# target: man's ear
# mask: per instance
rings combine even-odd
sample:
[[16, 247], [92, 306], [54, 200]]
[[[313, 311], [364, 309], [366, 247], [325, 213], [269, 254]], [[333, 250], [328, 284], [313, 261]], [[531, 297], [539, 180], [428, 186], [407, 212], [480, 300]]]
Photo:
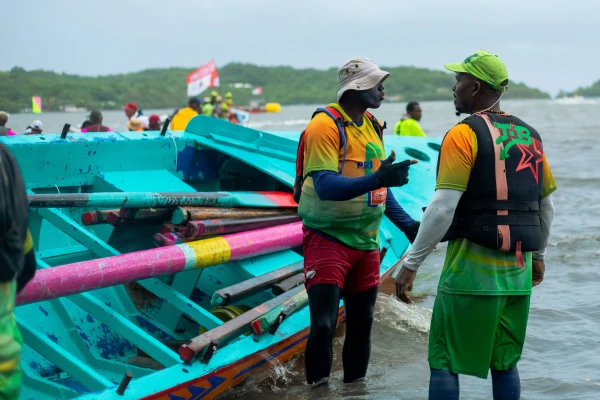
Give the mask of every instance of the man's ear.
[[474, 83], [472, 96], [474, 97], [475, 96], [479, 93], [480, 93], [481, 89], [482, 89], [481, 84], [482, 83], [477, 80], [475, 80]]

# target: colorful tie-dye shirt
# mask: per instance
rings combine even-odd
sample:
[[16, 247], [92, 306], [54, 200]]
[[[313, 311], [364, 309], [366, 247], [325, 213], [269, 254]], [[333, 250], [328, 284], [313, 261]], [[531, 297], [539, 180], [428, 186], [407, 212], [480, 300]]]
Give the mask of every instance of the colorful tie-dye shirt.
[[[532, 252], [523, 253], [525, 268], [519, 267], [517, 263], [516, 254], [498, 251], [480, 246], [466, 239], [457, 239], [449, 241], [444, 265], [439, 284], [438, 290], [446, 293], [465, 294], [498, 295], [509, 294], [514, 295], [531, 293], [532, 275]], [[458, 124], [447, 133], [441, 147], [436, 189], [446, 189], [466, 191], [471, 171], [474, 165], [478, 152], [477, 138], [474, 131], [466, 124]], [[556, 184], [544, 153], [543, 160], [543, 185], [542, 196], [546, 197], [558, 188]], [[528, 169], [521, 173], [530, 173]]]
[[[340, 135], [334, 120], [325, 113], [319, 113], [308, 123], [305, 133], [304, 173], [306, 178], [303, 184], [298, 212], [307, 227], [319, 230], [339, 240], [350, 247], [362, 250], [370, 250], [377, 249], [379, 245], [378, 236], [380, 223], [385, 210], [387, 188], [381, 188], [347, 201], [328, 201], [320, 200], [315, 191], [311, 173], [317, 171], [329, 171], [338, 172], [342, 164], [343, 148], [340, 144]], [[365, 116], [362, 125], [351, 124], [345, 127], [347, 141], [346, 156], [341, 176], [350, 177], [361, 177], [376, 171], [385, 155], [383, 144], [370, 120]], [[329, 104], [339, 111], [345, 121], [352, 121], [338, 104]]]

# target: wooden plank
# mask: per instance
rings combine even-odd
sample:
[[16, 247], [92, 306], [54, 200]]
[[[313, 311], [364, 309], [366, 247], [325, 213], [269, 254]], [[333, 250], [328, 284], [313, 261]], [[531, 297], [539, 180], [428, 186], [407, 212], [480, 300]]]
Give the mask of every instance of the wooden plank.
[[285, 215], [283, 216], [276, 216], [246, 219], [216, 219], [196, 221], [189, 221], [186, 228], [186, 236], [194, 238], [240, 232], [263, 228], [300, 221], [301, 217], [297, 215]]
[[191, 363], [196, 357], [202, 355], [202, 363], [208, 363], [219, 346], [223, 346], [247, 331], [251, 329], [251, 323], [256, 319], [282, 304], [287, 300], [306, 289], [302, 287], [298, 287], [292, 290], [270, 300], [223, 324], [222, 325], [192, 339], [186, 344], [182, 345], [179, 349], [179, 354], [182, 361]]
[[268, 331], [272, 334], [274, 334], [282, 321], [290, 315], [308, 305], [308, 296], [306, 290], [303, 289], [291, 298], [287, 300], [279, 306], [253, 321], [251, 325], [252, 329], [255, 334], [261, 334]]
[[[304, 283], [304, 274], [305, 273], [301, 272], [286, 279], [272, 286], [272, 293], [277, 296], [287, 291], [291, 290], [291, 289]], [[315, 271], [310, 271], [313, 272]]]
[[[185, 243], [174, 246], [168, 246], [75, 263], [39, 271], [18, 296], [18, 304], [25, 304], [116, 285], [197, 268], [202, 268], [300, 246], [302, 242], [302, 233], [301, 222], [290, 224]], [[109, 248], [112, 254], [116, 251], [96, 238], [96, 242], [88, 246], [93, 253], [95, 246], [99, 246], [106, 252]]]
[[241, 299], [265, 289], [273, 284], [297, 274], [303, 270], [303, 261], [299, 261], [276, 270], [247, 280], [219, 290], [214, 293], [210, 304], [217, 306], [224, 305]]
[[172, 208], [180, 206], [244, 207], [294, 208], [298, 206], [294, 201], [291, 193], [283, 192], [107, 192], [103, 193], [74, 193], [52, 194], [28, 194], [28, 206], [34, 208], [49, 208], [87, 207], [110, 208], [114, 207], [165, 208]]
[[190, 221], [196, 221], [210, 219], [214, 219], [235, 218], [242, 219], [277, 216], [293, 214], [297, 213], [295, 209], [250, 208], [198, 207], [178, 207], [173, 212], [171, 219], [171, 223], [176, 224], [185, 224]]

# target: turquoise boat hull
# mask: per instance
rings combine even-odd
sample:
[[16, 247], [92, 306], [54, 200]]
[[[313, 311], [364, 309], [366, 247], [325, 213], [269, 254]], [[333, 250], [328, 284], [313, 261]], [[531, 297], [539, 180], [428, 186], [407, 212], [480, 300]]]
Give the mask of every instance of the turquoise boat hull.
[[[211, 314], [210, 298], [215, 291], [302, 260], [301, 252], [296, 249], [287, 249], [245, 259], [143, 280], [136, 283], [145, 290], [134, 291], [131, 285], [118, 285], [19, 306], [14, 311], [24, 341], [21, 362], [23, 376], [22, 399], [211, 399], [221, 394], [273, 359], [283, 362], [303, 351], [308, 333], [309, 311], [305, 308], [284, 319], [275, 334], [243, 335], [218, 349], [208, 363], [181, 361], [175, 347], [198, 335], [199, 326], [214, 327], [223, 323]], [[156, 132], [131, 132], [68, 135], [64, 140], [58, 135], [42, 135], [1, 138], [19, 162], [29, 192], [34, 194], [129, 192], [252, 192], [250, 197], [238, 196], [238, 202], [252, 201], [252, 206], [273, 207], [269, 192], [292, 192], [298, 134], [261, 132], [199, 115], [191, 120], [184, 132], [168, 132], [165, 137]], [[43, 269], [152, 248], [148, 226], [123, 228], [109, 225], [82, 226], [81, 214], [96, 208], [83, 206], [66, 208], [30, 208], [30, 230], [34, 238], [38, 268]], [[410, 184], [392, 190], [399, 202], [417, 220], [434, 192], [436, 166], [440, 140], [386, 136], [386, 151], [396, 150], [399, 160], [416, 157], [420, 162], [411, 169]], [[381, 265], [381, 275], [388, 275], [410, 246], [405, 237], [388, 219], [383, 220], [380, 233], [381, 246], [388, 249]], [[254, 307], [272, 298], [270, 291], [261, 291], [234, 305]], [[134, 376], [122, 396], [116, 390], [126, 371]]]

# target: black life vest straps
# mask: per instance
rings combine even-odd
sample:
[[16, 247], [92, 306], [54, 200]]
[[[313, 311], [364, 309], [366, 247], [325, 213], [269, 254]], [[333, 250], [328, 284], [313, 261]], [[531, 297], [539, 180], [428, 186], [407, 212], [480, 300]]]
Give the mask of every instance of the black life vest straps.
[[536, 130], [516, 117], [483, 113], [479, 113], [465, 119], [462, 123], [467, 124], [476, 134], [478, 146], [478, 154], [471, 172], [467, 189], [458, 204], [451, 227], [442, 240], [465, 238], [481, 246], [506, 252], [515, 252], [519, 255], [521, 251], [531, 251], [538, 250], [542, 244], [540, 206], [543, 175], [542, 166], [522, 167], [524, 157], [531, 152], [537, 151], [540, 157], [541, 139]]
[[[347, 141], [345, 131], [345, 127], [353, 122], [345, 121], [341, 113], [333, 107], [327, 106], [318, 109], [312, 114], [311, 120], [317, 113], [324, 113], [334, 120], [340, 136], [340, 149], [343, 148], [343, 155], [340, 168], [337, 174], [341, 174], [345, 163], [346, 157]], [[294, 202], [299, 203], [302, 190], [302, 185], [306, 177], [304, 173], [305, 130], [301, 133], [297, 150], [296, 167], [296, 174], [293, 191]], [[386, 127], [386, 123], [380, 125], [379, 121], [370, 112], [366, 111], [365, 115], [369, 120], [377, 133], [383, 146], [383, 131]]]

